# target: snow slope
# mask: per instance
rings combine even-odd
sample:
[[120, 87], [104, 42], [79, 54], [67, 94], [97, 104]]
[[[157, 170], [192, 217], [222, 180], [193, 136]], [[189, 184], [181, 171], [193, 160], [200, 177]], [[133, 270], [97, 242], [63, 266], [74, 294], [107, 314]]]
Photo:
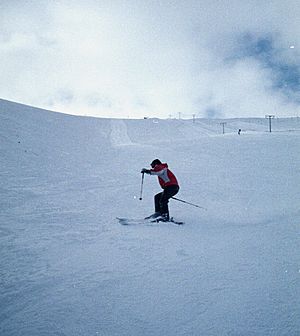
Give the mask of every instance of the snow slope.
[[[6, 101], [0, 99], [0, 141], [1, 145], [0, 226], [1, 275], [0, 280], [0, 332], [1, 336], [16, 335], [131, 335], [198, 335], [284, 335], [295, 336], [300, 334], [300, 265], [299, 242], [300, 122], [296, 119], [273, 120], [273, 133], [268, 133], [267, 119], [242, 119], [226, 120], [226, 135], [221, 134], [220, 120], [142, 120], [113, 120], [71, 116], [42, 110]], [[116, 216], [140, 218], [153, 212], [153, 196], [159, 189], [155, 176], [145, 176], [143, 200], [139, 201], [141, 177], [140, 170], [157, 157], [168, 163], [179, 179], [181, 187], [178, 197], [205, 207], [206, 211], [172, 200], [169, 205], [173, 216], [186, 222], [184, 226], [164, 224], [121, 226], [116, 220]], [[237, 135], [237, 128], [243, 129], [241, 136]]]

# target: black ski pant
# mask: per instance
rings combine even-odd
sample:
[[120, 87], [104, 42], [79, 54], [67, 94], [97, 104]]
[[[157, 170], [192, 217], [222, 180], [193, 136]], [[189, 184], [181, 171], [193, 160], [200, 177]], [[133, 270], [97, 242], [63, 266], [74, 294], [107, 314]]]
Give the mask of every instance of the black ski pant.
[[179, 190], [179, 186], [177, 185], [171, 185], [166, 187], [165, 187], [163, 191], [159, 193], [154, 196], [155, 210], [155, 212], [158, 212], [162, 214], [167, 214], [169, 215], [168, 203], [170, 198], [177, 194]]

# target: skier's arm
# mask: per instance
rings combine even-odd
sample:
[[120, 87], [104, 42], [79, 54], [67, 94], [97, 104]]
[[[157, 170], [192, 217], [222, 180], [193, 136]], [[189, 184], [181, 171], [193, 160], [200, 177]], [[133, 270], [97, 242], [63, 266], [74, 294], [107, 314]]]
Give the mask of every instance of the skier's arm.
[[150, 170], [150, 175], [154, 175], [161, 176], [167, 171], [167, 168], [163, 168], [162, 170], [158, 171], [156, 171], [153, 169]]

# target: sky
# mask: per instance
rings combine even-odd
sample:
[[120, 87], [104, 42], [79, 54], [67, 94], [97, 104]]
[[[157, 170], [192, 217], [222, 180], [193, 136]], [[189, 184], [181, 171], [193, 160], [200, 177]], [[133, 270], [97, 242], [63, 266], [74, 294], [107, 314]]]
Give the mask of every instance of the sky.
[[279, 117], [300, 115], [300, 5], [298, 0], [227, 0], [122, 0], [80, 0], [68, 1], [0, 0], [0, 98], [66, 113], [103, 117], [130, 118], [156, 117], [165, 118], [190, 118], [194, 116], [208, 118], [259, 117], [272, 114]]

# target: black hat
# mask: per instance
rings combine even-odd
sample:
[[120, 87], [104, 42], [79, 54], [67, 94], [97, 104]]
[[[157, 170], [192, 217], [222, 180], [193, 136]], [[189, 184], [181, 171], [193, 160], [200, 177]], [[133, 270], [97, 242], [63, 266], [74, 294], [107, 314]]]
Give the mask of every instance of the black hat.
[[154, 166], [163, 163], [158, 159], [156, 159], [152, 161], [151, 166], [153, 169], [154, 167]]

